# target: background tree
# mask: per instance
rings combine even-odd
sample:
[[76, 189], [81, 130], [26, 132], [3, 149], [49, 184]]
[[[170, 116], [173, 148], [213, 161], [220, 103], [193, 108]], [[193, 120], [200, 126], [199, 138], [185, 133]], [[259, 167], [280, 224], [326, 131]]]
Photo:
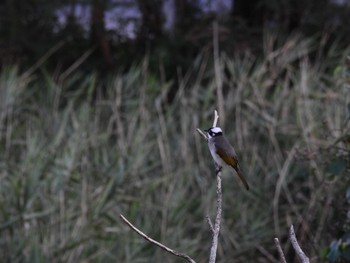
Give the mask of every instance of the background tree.
[[107, 0], [92, 0], [91, 17], [91, 28], [90, 32], [93, 45], [97, 46], [103, 58], [104, 64], [107, 66], [111, 66], [112, 62], [111, 52], [110, 48], [110, 44], [106, 33], [105, 16], [107, 5]]
[[141, 17], [139, 27], [137, 34], [139, 41], [144, 42], [146, 45], [150, 43], [155, 42], [162, 39], [163, 37], [164, 16], [163, 11], [163, 0], [137, 0], [138, 7], [141, 14]]
[[[2, 54], [6, 57], [11, 57], [12, 52], [19, 54], [21, 54], [21, 61], [29, 59], [32, 60], [42, 53], [47, 47], [54, 45], [53, 33], [57, 20], [55, 14], [55, 9], [59, 6], [58, 1], [32, 0], [27, 1], [15, 0], [9, 0], [0, 2], [0, 44], [2, 47]], [[1, 58], [2, 61], [5, 58]]]
[[[126, 69], [130, 67], [131, 56], [136, 60], [141, 60], [145, 53], [149, 52], [154, 71], [159, 71], [158, 65], [164, 64], [166, 75], [173, 76], [177, 74], [177, 67], [188, 68], [193, 58], [197, 56], [201, 50], [210, 48], [211, 38], [211, 26], [214, 19], [220, 19], [219, 36], [221, 50], [230, 53], [248, 51], [260, 55], [263, 48], [262, 41], [264, 30], [272, 30], [286, 36], [291, 32], [311, 36], [317, 34], [327, 35], [329, 39], [339, 39], [345, 46], [348, 41], [350, 33], [349, 10], [348, 6], [339, 6], [329, 0], [315, 1], [274, 1], [270, 0], [250, 1], [232, 1], [231, 13], [226, 11], [215, 10], [213, 1], [165, 0], [150, 1], [120, 0], [73, 0], [57, 1], [32, 0], [23, 2], [18, 0], [0, 2], [0, 41], [3, 62], [8, 57], [14, 56], [19, 57], [21, 62], [29, 65], [42, 56], [53, 46], [63, 40], [70, 40], [53, 56], [52, 67], [58, 61], [64, 67], [68, 67], [86, 51], [95, 48], [95, 52], [84, 66], [93, 70], [104, 69], [100, 63], [113, 70], [118, 64], [118, 69]], [[165, 16], [171, 12], [173, 16], [173, 26], [170, 32], [165, 32], [164, 28]], [[113, 27], [110, 20], [106, 22], [106, 15], [111, 16], [117, 8], [127, 10], [115, 18]], [[90, 15], [87, 21], [82, 22], [79, 11], [82, 7], [90, 9]], [[63, 15], [61, 9], [68, 9], [68, 14], [62, 26]], [[127, 30], [121, 25], [129, 22]], [[172, 11], [166, 10], [171, 6]]]
[[201, 13], [200, 12], [200, 5], [198, 1], [198, 0], [193, 1], [187, 0], [174, 0], [175, 7], [174, 8], [175, 17], [174, 26], [174, 30], [173, 34], [177, 36], [181, 36], [184, 34], [188, 34], [188, 33], [196, 24], [199, 21]]

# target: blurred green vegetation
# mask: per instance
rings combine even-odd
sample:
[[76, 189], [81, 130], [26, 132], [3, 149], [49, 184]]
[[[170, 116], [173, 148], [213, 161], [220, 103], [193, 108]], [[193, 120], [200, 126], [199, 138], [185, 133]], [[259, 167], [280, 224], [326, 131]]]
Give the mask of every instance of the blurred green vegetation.
[[[206, 262], [211, 239], [211, 235], [206, 219], [207, 215], [213, 216], [215, 211], [215, 187], [214, 166], [205, 142], [196, 132], [196, 128], [207, 128], [211, 125], [214, 109], [223, 106], [226, 117], [218, 120], [237, 151], [245, 175], [251, 187], [251, 191], [245, 191], [231, 171], [225, 170], [223, 180], [223, 218], [218, 253], [218, 262], [279, 262], [273, 238], [279, 237], [289, 262], [296, 260], [288, 238], [289, 225], [293, 222], [300, 245], [313, 262], [332, 261], [345, 262], [349, 241], [349, 168], [350, 134], [349, 49], [339, 48], [335, 42], [325, 48], [323, 40], [294, 36], [283, 40], [267, 33], [264, 38], [263, 55], [256, 57], [248, 53], [234, 56], [220, 55], [220, 70], [214, 71], [212, 55], [205, 50], [194, 59], [188, 71], [178, 71], [178, 77], [169, 81], [155, 76], [149, 69], [150, 58], [146, 57], [140, 64], [134, 64], [127, 72], [110, 74], [102, 79], [98, 73], [86, 73], [78, 67], [62, 74], [48, 70], [44, 67], [21, 70], [13, 66], [1, 69], [0, 78], [0, 253], [3, 262], [183, 262], [146, 242], [125, 226], [118, 217], [121, 213], [148, 235], [170, 247], [186, 253], [200, 262]], [[219, 74], [223, 79], [224, 105], [217, 104], [215, 80]]]

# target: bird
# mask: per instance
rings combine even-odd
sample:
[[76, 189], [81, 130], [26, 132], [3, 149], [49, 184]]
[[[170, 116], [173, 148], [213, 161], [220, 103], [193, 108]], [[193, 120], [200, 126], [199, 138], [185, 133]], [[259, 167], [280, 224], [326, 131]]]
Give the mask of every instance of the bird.
[[239, 165], [236, 153], [233, 147], [227, 140], [224, 136], [221, 127], [212, 127], [204, 131], [207, 133], [208, 139], [208, 146], [211, 154], [217, 166], [219, 172], [224, 167], [230, 166], [234, 168], [238, 176], [244, 185], [247, 190], [249, 190], [249, 186], [247, 182], [243, 176]]

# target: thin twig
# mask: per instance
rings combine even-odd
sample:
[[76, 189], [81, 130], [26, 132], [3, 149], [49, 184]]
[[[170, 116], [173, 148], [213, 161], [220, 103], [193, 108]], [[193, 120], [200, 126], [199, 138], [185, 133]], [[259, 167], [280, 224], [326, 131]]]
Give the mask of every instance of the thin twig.
[[133, 230], [146, 240], [155, 245], [159, 247], [169, 253], [182, 258], [186, 260], [191, 263], [197, 263], [192, 258], [185, 254], [172, 249], [151, 238], [137, 228], [122, 215], [120, 214], [121, 219]]
[[208, 140], [208, 138], [206, 134], [198, 128], [196, 129], [197, 131], [198, 132], [203, 136], [205, 140]]
[[290, 240], [295, 251], [300, 259], [301, 262], [304, 263], [310, 263], [310, 261], [309, 259], [302, 250], [298, 243], [294, 230], [294, 226], [292, 225], [291, 224], [290, 231]]
[[267, 250], [262, 246], [260, 245], [255, 245], [254, 247], [263, 255], [265, 256], [268, 261], [268, 262], [273, 263], [280, 263], [279, 260], [275, 259], [274, 255], [273, 255]]
[[213, 126], [211, 127], [216, 127], [217, 126], [217, 122], [219, 118], [219, 116], [217, 110], [215, 110], [214, 113], [214, 117]]
[[277, 250], [279, 254], [281, 263], [287, 263], [285, 257], [284, 253], [280, 245], [279, 239], [278, 238], [274, 238], [274, 241], [277, 248]]
[[215, 231], [214, 228], [214, 227], [210, 218], [209, 215], [205, 218], [207, 218], [207, 222], [208, 222], [210, 229], [212, 232], [213, 235]]
[[216, 259], [217, 250], [219, 233], [220, 233], [221, 218], [222, 210], [222, 196], [221, 177], [221, 170], [217, 172], [217, 187], [216, 191], [217, 197], [217, 212], [214, 225], [214, 229], [212, 243], [210, 252], [209, 263], [215, 263]]
[[[217, 112], [217, 110], [215, 110], [214, 113], [214, 117], [213, 126], [211, 127], [216, 127], [217, 125], [217, 121], [218, 123], [219, 116]], [[206, 141], [208, 140], [208, 136], [201, 130], [199, 128], [195, 129], [201, 134]]]

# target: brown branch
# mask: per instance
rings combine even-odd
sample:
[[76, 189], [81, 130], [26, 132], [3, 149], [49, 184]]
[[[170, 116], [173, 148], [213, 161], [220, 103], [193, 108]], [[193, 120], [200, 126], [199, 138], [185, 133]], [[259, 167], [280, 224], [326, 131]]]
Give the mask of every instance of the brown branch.
[[278, 238], [274, 238], [274, 241], [278, 251], [280, 258], [281, 263], [287, 263], [285, 257], [284, 253], [280, 245], [279, 240]]
[[299, 258], [302, 263], [310, 263], [310, 261], [309, 259], [302, 250], [298, 243], [297, 239], [295, 234], [293, 225], [291, 225], [290, 230], [290, 240], [294, 249], [297, 254]]
[[196, 263], [192, 258], [185, 254], [172, 249], [153, 239], [148, 236], [140, 230], [137, 228], [122, 215], [120, 214], [121, 219], [133, 230], [142, 237], [149, 242], [159, 247], [169, 253], [182, 258], [186, 260], [191, 263]]

